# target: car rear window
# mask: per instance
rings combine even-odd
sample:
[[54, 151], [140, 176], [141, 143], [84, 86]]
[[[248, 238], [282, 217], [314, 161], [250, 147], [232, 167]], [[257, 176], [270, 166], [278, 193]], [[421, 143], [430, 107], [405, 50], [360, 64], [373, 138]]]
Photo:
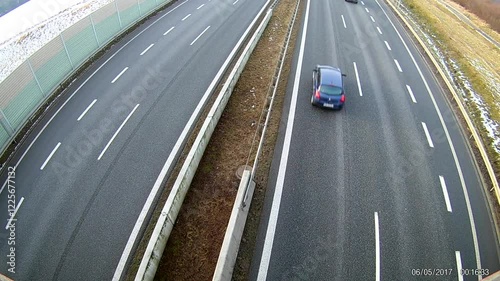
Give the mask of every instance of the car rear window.
[[328, 85], [321, 85], [321, 86], [320, 90], [322, 94], [323, 93], [327, 95], [333, 96], [337, 96], [342, 94], [342, 89], [339, 87]]

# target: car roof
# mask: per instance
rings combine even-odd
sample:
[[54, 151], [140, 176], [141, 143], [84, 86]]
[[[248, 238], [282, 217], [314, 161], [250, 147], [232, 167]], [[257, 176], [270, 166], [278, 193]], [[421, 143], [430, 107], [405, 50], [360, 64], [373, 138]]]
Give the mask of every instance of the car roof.
[[321, 72], [321, 84], [325, 85], [332, 85], [340, 87], [342, 87], [342, 74], [339, 68], [335, 68], [330, 66], [318, 66], [318, 67]]

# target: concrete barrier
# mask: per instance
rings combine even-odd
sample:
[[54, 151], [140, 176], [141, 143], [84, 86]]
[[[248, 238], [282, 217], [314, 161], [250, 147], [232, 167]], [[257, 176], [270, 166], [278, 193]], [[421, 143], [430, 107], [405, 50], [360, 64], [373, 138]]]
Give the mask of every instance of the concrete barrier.
[[300, 0], [298, 0], [295, 9], [294, 14], [290, 22], [287, 32], [285, 43], [281, 51], [273, 83], [269, 86], [272, 91], [271, 98], [267, 112], [253, 166], [251, 171], [244, 171], [226, 231], [216, 267], [212, 280], [215, 281], [231, 280], [247, 218], [255, 187], [255, 183], [253, 180], [259, 161], [258, 161], [265, 138], [267, 126], [269, 122], [283, 67], [286, 61], [286, 55], [294, 25], [300, 5]]
[[[232, 93], [233, 88], [236, 84], [245, 66], [247, 61], [266, 27], [272, 14], [272, 10], [269, 10], [246, 46], [230, 74], [207, 116], [191, 148], [159, 217], [147, 247], [135, 278], [136, 281], [141, 280], [153, 280], [158, 266], [170, 234], [173, 227], [182, 204], [206, 147], [222, 113]], [[253, 26], [269, 4], [269, 1], [267, 1], [252, 23], [249, 28]]]
[[214, 281], [231, 281], [232, 275], [238, 252], [250, 205], [251, 204], [244, 205], [242, 204], [247, 190], [248, 192], [248, 197], [247, 199], [251, 201], [255, 187], [255, 183], [251, 178], [251, 171], [245, 170], [241, 179], [236, 198], [233, 207], [231, 215], [225, 234], [223, 242], [218, 260], [213, 278]]

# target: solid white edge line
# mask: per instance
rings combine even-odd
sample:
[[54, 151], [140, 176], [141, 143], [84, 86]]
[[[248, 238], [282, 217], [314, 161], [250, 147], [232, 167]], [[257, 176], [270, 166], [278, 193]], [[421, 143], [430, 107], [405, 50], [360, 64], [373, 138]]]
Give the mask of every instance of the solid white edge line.
[[341, 15], [341, 16], [343, 23], [344, 28], [346, 28], [346, 25], [345, 20], [343, 15]]
[[163, 32], [164, 37], [166, 35], [176, 27], [174, 26], [169, 29], [164, 33]]
[[375, 275], [376, 279], [374, 280], [379, 281], [380, 281], [380, 263], [381, 265], [380, 256], [380, 240], [379, 225], [379, 221], [378, 212], [374, 212], [375, 230], [375, 255], [376, 263], [375, 261], [376, 266]]
[[132, 115], [136, 110], [138, 108], [139, 104], [137, 104], [133, 109], [122, 123], [120, 126], [109, 141], [101, 153], [98, 157], [97, 160], [100, 160], [111, 144], [115, 138], [121, 130]]
[[353, 62], [355, 72], [357, 83], [358, 88], [360, 96], [363, 96], [362, 92], [362, 88], [361, 88], [359, 76], [357, 68], [356, 62]]
[[125, 72], [126, 71], [128, 70], [128, 67], [125, 67], [111, 82], [111, 83], [115, 83]]
[[197, 10], [198, 10], [204, 6], [206, 4], [203, 4], [198, 7], [197, 6]]
[[[258, 16], [256, 16], [247, 28], [228, 56], [212, 81], [195, 109], [176, 142], [156, 180], [138, 216], [137, 220], [124, 248], [121, 256], [114, 273], [112, 281], [119, 281], [127, 262], [141, 228], [152, 205], [158, 191], [162, 185], [162, 181], [165, 177], [171, 166], [177, 154], [185, 140], [199, 113], [203, 108], [203, 106], [219, 80], [228, 64], [229, 64], [253, 25], [257, 20]], [[261, 15], [271, 0], [267, 0], [266, 2], [257, 15]], [[187, 0], [183, 2], [184, 4]]]
[[209, 25], [206, 29], [205, 27], [205, 30], [204, 30], [191, 42], [190, 46], [191, 46], [205, 33], [210, 27]]
[[434, 147], [433, 142], [429, 133], [428, 129], [426, 125], [426, 123], [422, 122], [421, 122], [424, 132], [428, 142], [429, 146], [432, 148]]
[[145, 53], [151, 49], [154, 45], [154, 43], [153, 43], [147, 47], [144, 51], [140, 53], [140, 56], [144, 55]]
[[381, 29], [377, 26], [377, 31], [378, 31], [381, 36], [382, 34], [382, 33]]
[[24, 196], [23, 198], [22, 196], [12, 215], [9, 219], [5, 228], [7, 230], [11, 224], [15, 217], [15, 216], [17, 213], [20, 207], [24, 200]]
[[440, 175], [439, 178], [442, 189], [444, 196], [445, 201], [447, 209], [447, 211], [451, 213], [452, 211], [452, 209], [446, 184], [444, 177]]
[[394, 61], [397, 67], [399, 72], [403, 72], [399, 63], [397, 59], [394, 59]]
[[92, 103], [87, 107], [77, 119], [77, 121], [80, 121], [90, 109], [95, 103], [96, 103], [97, 99], [94, 99]]
[[463, 281], [462, 268], [462, 264], [460, 251], [455, 251], [456, 263], [457, 269], [458, 281]]
[[389, 51], [391, 51], [392, 50], [388, 42], [386, 41], [384, 41], [386, 46]]
[[188, 15], [184, 17], [181, 21], [183, 21], [187, 19], [187, 18], [191, 16], [191, 14], [188, 14]]
[[49, 155], [45, 161], [42, 165], [40, 169], [41, 170], [43, 170], [52, 157], [55, 153], [61, 144], [61, 142], [58, 142], [58, 143]]
[[271, 211], [269, 218], [261, 259], [258, 272], [257, 281], [266, 281], [274, 239], [277, 223], [283, 189], [289, 152], [293, 129], [300, 80], [307, 30], [310, 5], [310, 0], [307, 0], [303, 29], [300, 47], [291, 100], [283, 146], [280, 162], [276, 185], [273, 198]]
[[370, 17], [373, 23], [374, 21], [375, 23], [375, 18], [374, 20], [373, 16], [370, 16]]
[[[181, 3], [156, 20], [132, 38], [126, 43], [121, 47], [103, 63], [86, 79], [84, 81], [70, 96], [61, 106], [47, 122], [33, 140], [23, 153], [14, 167], [16, 169], [29, 151], [33, 145], [44, 131], [46, 128], [64, 107], [83, 86], [103, 67], [123, 49], [144, 32], [159, 21], [172, 12], [187, 2], [189, 0], [185, 0], [185, 1]], [[0, 191], [0, 195], [8, 181], [8, 178], [1, 187]]]
[[[419, 66], [418, 66], [414, 57], [411, 53], [406, 43], [390, 18], [377, 0], [375, 1], [387, 18], [398, 35], [414, 64], [424, 84], [438, 115], [444, 131], [453, 156], [454, 160], [459, 176], [466, 203], [471, 229], [472, 236], [473, 238], [474, 250], [476, 258], [476, 269], [481, 270], [481, 260], [479, 248], [477, 235], [477, 231], [475, 227], [475, 222], [469, 197], [462, 170], [452, 141], [448, 130], [438, 106], [436, 101], [426, 80], [425, 79]], [[480, 275], [477, 279], [483, 279]]]
[[417, 103], [417, 102], [412, 91], [411, 87], [408, 85], [406, 85], [407, 89], [408, 92], [411, 98], [413, 103]]

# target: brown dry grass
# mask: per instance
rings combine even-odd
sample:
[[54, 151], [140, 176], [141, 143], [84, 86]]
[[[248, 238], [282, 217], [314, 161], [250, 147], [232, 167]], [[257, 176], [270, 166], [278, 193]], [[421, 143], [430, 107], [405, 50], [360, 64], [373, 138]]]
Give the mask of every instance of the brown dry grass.
[[287, 53], [281, 75], [281, 78], [278, 84], [276, 95], [268, 126], [268, 130], [262, 147], [262, 151], [257, 170], [254, 178], [256, 185], [246, 224], [233, 274], [232, 281], [241, 281], [248, 280], [248, 276], [255, 247], [266, 191], [268, 184], [269, 173], [273, 158], [276, 143], [281, 122], [282, 110], [285, 97], [289, 74], [291, 69], [293, 52], [295, 48], [297, 35], [300, 29], [300, 18], [304, 11], [305, 1], [301, 1], [293, 30], [291, 34]]
[[183, 204], [175, 226], [170, 236], [159, 268], [155, 277], [156, 280], [210, 280], [213, 274], [239, 183], [235, 173], [238, 167], [245, 164], [247, 159], [253, 137], [261, 111], [265, 103], [268, 91], [285, 37], [288, 23], [296, 0], [281, 0], [275, 10], [268, 26], [250, 58], [235, 88], [223, 114], [214, 132]]
[[500, 31], [493, 29], [491, 25], [486, 21], [469, 10], [468, 10], [461, 5], [457, 3], [452, 0], [444, 0], [447, 4], [451, 6], [465, 16], [479, 28], [484, 32], [486, 33], [495, 40], [495, 41], [500, 42]]
[[500, 32], [500, 3], [495, 3], [490, 0], [452, 0], [459, 4], [463, 7], [479, 17], [488, 23], [496, 32]]

